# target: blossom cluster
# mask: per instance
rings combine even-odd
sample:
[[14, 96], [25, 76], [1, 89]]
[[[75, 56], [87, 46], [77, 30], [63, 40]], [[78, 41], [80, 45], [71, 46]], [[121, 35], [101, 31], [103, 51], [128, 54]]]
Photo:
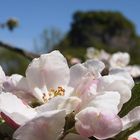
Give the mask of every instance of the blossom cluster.
[[112, 68], [108, 75], [101, 76], [101, 73], [105, 67], [104, 63], [98, 60], [90, 59], [83, 63], [76, 64], [69, 68], [69, 67], [65, 58], [59, 51], [54, 51], [47, 54], [43, 54], [38, 58], [33, 59], [27, 68], [25, 76], [14, 74], [10, 76], [6, 76], [2, 68], [0, 66], [0, 113], [3, 120], [16, 130], [13, 135], [13, 139], [22, 140], [87, 140], [93, 137], [100, 140], [103, 139], [113, 138], [121, 132], [140, 122], [140, 108], [139, 106], [130, 111], [128, 114], [121, 118], [118, 114], [121, 110], [124, 104], [130, 100], [131, 96], [131, 91], [134, 85], [134, 81], [128, 72], [123, 69], [117, 68]]
[[91, 59], [91, 58], [93, 59], [100, 60], [104, 62], [105, 62], [107, 68], [108, 67], [110, 68], [108, 69], [115, 68], [122, 68], [129, 72], [131, 75], [131, 76], [135, 78], [140, 76], [140, 66], [138, 65], [129, 65], [130, 61], [130, 57], [129, 53], [125, 52], [118, 52], [111, 54], [107, 52], [104, 50], [99, 50], [92, 47], [91, 47], [87, 48], [87, 50], [86, 55], [87, 59]]

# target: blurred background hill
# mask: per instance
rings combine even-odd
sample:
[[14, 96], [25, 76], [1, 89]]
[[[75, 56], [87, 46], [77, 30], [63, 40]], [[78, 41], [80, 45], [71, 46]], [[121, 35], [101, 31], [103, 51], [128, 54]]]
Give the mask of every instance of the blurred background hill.
[[74, 13], [73, 17], [73, 21], [70, 29], [63, 39], [63, 40], [59, 41], [61, 42], [55, 46], [55, 49], [58, 49], [66, 55], [66, 56], [77, 57], [81, 58], [83, 60], [87, 48], [92, 46], [98, 49], [103, 49], [110, 53], [112, 53], [118, 51], [129, 52], [131, 56], [131, 63], [139, 63], [140, 65], [140, 59], [138, 59], [138, 58], [140, 54], [140, 38], [136, 33], [135, 27], [132, 21], [129, 20], [119, 12], [115, 12], [107, 11], [109, 12], [103, 11], [94, 11], [84, 12], [81, 11]]

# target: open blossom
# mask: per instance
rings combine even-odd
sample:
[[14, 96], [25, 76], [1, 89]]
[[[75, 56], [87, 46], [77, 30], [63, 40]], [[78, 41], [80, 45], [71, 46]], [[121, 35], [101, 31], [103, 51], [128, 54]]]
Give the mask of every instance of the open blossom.
[[105, 61], [105, 62], [109, 60], [110, 56], [111, 55], [104, 50], [100, 50], [100, 51], [94, 48], [95, 47], [90, 47], [88, 48], [87, 49], [86, 55], [88, 59], [93, 59]]
[[136, 65], [131, 65], [133, 66], [129, 65], [125, 67], [125, 70], [129, 72], [131, 75], [131, 76], [135, 78], [140, 76], [140, 66]]
[[99, 50], [92, 47], [91, 47], [87, 48], [87, 50], [86, 55], [88, 59], [91, 59], [100, 60], [104, 62], [106, 66], [106, 68], [112, 69], [113, 68], [122, 68], [128, 72], [129, 72], [130, 75], [134, 78], [136, 78], [140, 76], [140, 66], [138, 65], [129, 65], [130, 60], [130, 56], [129, 53], [125, 52], [118, 52], [111, 54], [110, 54], [103, 50]]
[[81, 60], [78, 58], [74, 57], [70, 59], [70, 64], [72, 65], [76, 64], [81, 63]]
[[[5, 81], [3, 81], [4, 92], [5, 91], [12, 92], [12, 93], [17, 95], [17, 93], [22, 92], [22, 95], [18, 95], [21, 96], [25, 96], [25, 95], [29, 96], [33, 96], [39, 100], [39, 101], [44, 102], [53, 96], [54, 96], [52, 91], [55, 90], [63, 90], [62, 86], [66, 88], [65, 86], [68, 84], [69, 78], [69, 69], [65, 58], [59, 52], [55, 51], [53, 53], [41, 55], [40, 58], [37, 58], [32, 61], [28, 67], [26, 71], [26, 77], [20, 76], [22, 75], [15, 74], [11, 76], [7, 76]], [[51, 94], [53, 95], [48, 95]]]
[[[75, 123], [73, 124], [75, 128], [79, 135], [73, 134], [68, 134], [65, 138], [65, 140], [72, 139], [86, 140], [87, 137], [93, 136], [99, 139], [104, 139], [112, 137], [119, 133], [123, 128], [125, 126], [123, 122], [124, 119], [119, 118], [118, 113], [121, 109], [123, 104], [127, 102], [131, 97], [131, 90], [134, 84], [133, 80], [129, 74], [123, 70], [119, 69], [114, 69], [110, 71], [109, 75], [103, 76], [100, 74], [104, 68], [104, 64], [102, 62], [93, 60], [89, 60], [82, 64], [77, 64], [69, 68], [65, 59], [58, 51], [54, 51], [54, 52], [47, 54], [42, 55], [31, 62], [26, 71], [26, 77], [22, 77], [21, 80], [17, 80], [15, 85], [20, 85], [20, 86], [8, 92], [3, 91], [0, 95], [0, 111], [3, 118], [9, 123], [13, 126], [19, 127], [14, 134], [14, 138], [20, 140], [53, 140], [58, 139], [63, 131], [65, 124], [65, 117], [74, 111], [74, 117]], [[27, 94], [31, 94], [32, 95], [44, 103], [44, 104], [35, 108], [32, 108], [28, 105], [23, 103], [19, 96], [17, 97], [12, 93], [16, 91], [17, 92], [21, 91]], [[27, 84], [27, 90], [24, 89], [25, 83]], [[25, 78], [23, 83], [22, 78]], [[20, 83], [22, 80], [22, 84]]]
[[130, 55], [129, 54], [125, 52], [126, 53], [120, 52], [116, 52], [118, 53], [114, 53], [111, 57], [109, 61], [110, 61], [109, 64], [110, 62], [110, 67], [113, 68], [117, 68], [117, 67], [121, 68], [127, 66], [130, 60]]

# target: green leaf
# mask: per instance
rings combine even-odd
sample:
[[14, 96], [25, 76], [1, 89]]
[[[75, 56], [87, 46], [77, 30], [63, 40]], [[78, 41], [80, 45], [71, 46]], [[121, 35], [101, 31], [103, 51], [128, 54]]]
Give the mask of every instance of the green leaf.
[[12, 140], [12, 136], [15, 130], [10, 127], [5, 123], [1, 123], [0, 126], [0, 140]]
[[120, 112], [119, 111], [119, 116], [122, 117], [123, 117], [130, 111], [137, 106], [140, 106], [140, 83], [136, 83], [138, 84], [135, 84], [134, 88], [132, 90], [132, 96], [130, 100], [126, 103], [124, 104]]

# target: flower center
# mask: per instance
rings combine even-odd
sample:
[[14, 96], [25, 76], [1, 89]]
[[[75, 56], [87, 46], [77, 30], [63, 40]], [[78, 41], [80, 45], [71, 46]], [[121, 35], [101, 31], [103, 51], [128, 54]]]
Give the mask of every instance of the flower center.
[[44, 102], [46, 102], [54, 97], [59, 96], [64, 96], [65, 94], [65, 89], [62, 87], [60, 86], [56, 89], [51, 88], [48, 93], [49, 97], [48, 98], [44, 92], [42, 99], [43, 97]]

